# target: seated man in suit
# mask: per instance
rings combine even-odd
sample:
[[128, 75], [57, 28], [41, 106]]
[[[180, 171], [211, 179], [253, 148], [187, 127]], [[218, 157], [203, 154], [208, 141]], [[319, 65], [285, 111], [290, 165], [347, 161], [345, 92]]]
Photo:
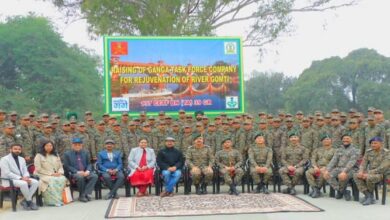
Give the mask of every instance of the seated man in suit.
[[117, 151], [113, 151], [114, 146], [116, 141], [109, 139], [104, 141], [106, 149], [107, 150], [103, 150], [98, 153], [98, 157], [97, 162], [99, 171], [101, 172], [105, 183], [111, 191], [105, 196], [106, 200], [113, 198], [118, 198], [117, 191], [124, 183], [124, 175], [122, 171], [123, 167], [122, 166], [121, 152]]
[[82, 149], [83, 147], [82, 140], [79, 138], [72, 138], [72, 150], [70, 150], [65, 153], [63, 158], [65, 170], [71, 175], [70, 177], [75, 179], [77, 183], [79, 194], [80, 192], [79, 201], [83, 202], [87, 202], [91, 200], [89, 194], [91, 194], [94, 188], [96, 182], [98, 178], [97, 175], [92, 172], [92, 166], [90, 162], [90, 157], [88, 152]]
[[[27, 169], [26, 162], [24, 158], [19, 156], [22, 152], [22, 146], [18, 144], [12, 144], [10, 147], [10, 153], [2, 158], [1, 159], [0, 164], [1, 174], [1, 178], [5, 178], [12, 179], [15, 187], [19, 187], [21, 192], [24, 196], [24, 200], [20, 203], [25, 210], [37, 210], [38, 208], [36, 204], [32, 201], [32, 197], [36, 191], [38, 187], [39, 183], [37, 180], [31, 178]], [[2, 180], [2, 186], [8, 187], [11, 184], [6, 180]]]

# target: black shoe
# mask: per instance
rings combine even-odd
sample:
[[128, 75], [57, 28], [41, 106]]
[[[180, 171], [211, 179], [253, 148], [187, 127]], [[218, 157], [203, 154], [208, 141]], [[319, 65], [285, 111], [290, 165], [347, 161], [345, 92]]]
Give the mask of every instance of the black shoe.
[[335, 198], [338, 199], [339, 199], [343, 198], [344, 194], [344, 192], [338, 190]]
[[321, 197], [321, 192], [320, 188], [315, 188], [314, 191], [314, 195], [313, 193], [312, 198], [317, 198]]
[[373, 193], [368, 193], [367, 198], [362, 204], [365, 206], [370, 205], [375, 203], [375, 201]]
[[201, 191], [202, 194], [208, 194], [207, 189], [207, 184], [202, 184]]
[[196, 193], [197, 195], [201, 195], [202, 193], [200, 189], [199, 185], [195, 185]]
[[315, 192], [315, 188], [313, 187], [310, 188], [313, 189], [309, 192], [308, 196], [313, 197], [313, 195]]
[[269, 194], [268, 188], [264, 185], [263, 184], [263, 189], [262, 190], [264, 194]]
[[231, 191], [230, 195], [234, 195], [238, 196], [239, 194], [239, 193], [236, 188], [235, 184], [231, 184], [230, 187], [230, 191]]
[[85, 196], [88, 201], [91, 201], [92, 200], [91, 196], [87, 195]]
[[283, 189], [282, 192], [284, 194], [290, 194], [291, 190], [291, 188], [285, 188], [287, 189]]
[[288, 194], [292, 195], [296, 195], [296, 191], [294, 187], [293, 186], [290, 190], [290, 193]]
[[364, 191], [363, 194], [364, 194], [364, 198], [360, 199], [360, 201], [358, 201], [362, 204], [366, 202], [365, 201], [368, 199], [369, 195], [369, 192], [368, 191]]
[[349, 190], [345, 190], [344, 195], [344, 197], [346, 201], [350, 201], [351, 199], [351, 191]]
[[89, 200], [84, 196], [80, 196], [78, 200], [81, 202], [87, 203]]
[[37, 205], [33, 202], [31, 201], [29, 201], [27, 202], [31, 210], [38, 210], [39, 209]]
[[262, 183], [259, 183], [256, 188], [255, 191], [256, 193], [260, 193], [262, 189]]
[[110, 193], [109, 193], [103, 198], [106, 200], [112, 199], [113, 197], [114, 196]]
[[31, 210], [28, 202], [24, 199], [20, 202], [20, 204], [23, 208], [25, 210]]

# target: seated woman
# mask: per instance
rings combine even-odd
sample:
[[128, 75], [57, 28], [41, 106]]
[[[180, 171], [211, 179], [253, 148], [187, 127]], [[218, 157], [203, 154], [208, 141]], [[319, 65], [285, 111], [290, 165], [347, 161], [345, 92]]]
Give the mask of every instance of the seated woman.
[[35, 174], [39, 176], [39, 193], [42, 193], [43, 199], [45, 205], [54, 206], [63, 206], [62, 193], [64, 188], [66, 184], [67, 180], [64, 175], [63, 165], [62, 164], [60, 158], [55, 150], [54, 145], [50, 140], [44, 139], [41, 144], [40, 152], [36, 155], [34, 160], [35, 170]]
[[142, 137], [139, 141], [139, 146], [132, 149], [129, 155], [128, 160], [128, 164], [130, 172], [128, 179], [132, 186], [136, 186], [139, 190], [136, 195], [139, 197], [148, 195], [147, 188], [150, 184], [153, 184], [154, 173], [154, 169], [156, 164], [156, 157], [153, 149], [148, 146], [148, 140]]

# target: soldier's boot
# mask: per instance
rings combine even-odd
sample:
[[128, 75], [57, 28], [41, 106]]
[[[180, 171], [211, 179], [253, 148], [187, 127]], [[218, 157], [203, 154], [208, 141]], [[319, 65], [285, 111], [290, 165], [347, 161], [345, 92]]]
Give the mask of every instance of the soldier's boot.
[[288, 194], [292, 195], [296, 195], [296, 191], [294, 187], [293, 186], [290, 190], [290, 193]]
[[364, 198], [360, 199], [360, 202], [361, 204], [366, 203], [364, 202], [368, 199], [369, 193], [368, 191], [364, 191], [363, 194], [364, 194]]
[[207, 184], [203, 183], [201, 186], [201, 193], [204, 194], [208, 194], [207, 189]]
[[197, 195], [201, 195], [202, 193], [200, 189], [200, 188], [199, 184], [197, 184], [195, 185], [196, 193]]
[[264, 194], [269, 194], [268, 187], [267, 189], [266, 185], [263, 185], [262, 190]]
[[351, 199], [351, 191], [349, 190], [345, 190], [344, 193], [344, 197], [346, 201], [350, 201]]
[[344, 192], [339, 190], [338, 190], [335, 198], [338, 199], [339, 199], [343, 198], [344, 194]]
[[239, 194], [239, 193], [236, 188], [236, 186], [233, 182], [230, 186], [231, 191], [231, 195], [235, 195], [238, 196]]
[[289, 187], [287, 188], [282, 190], [282, 193], [285, 194], [290, 194], [291, 190], [291, 188]]
[[314, 197], [313, 196], [315, 193], [315, 187], [311, 187], [312, 191], [308, 194], [310, 197]]
[[372, 192], [368, 192], [367, 198], [363, 203], [364, 206], [374, 204], [375, 202], [374, 196]]
[[316, 187], [313, 189], [315, 190], [313, 195], [312, 198], [317, 198], [321, 197], [321, 192], [320, 188]]
[[263, 186], [263, 184], [261, 183], [259, 183], [256, 188], [256, 193], [260, 193]]

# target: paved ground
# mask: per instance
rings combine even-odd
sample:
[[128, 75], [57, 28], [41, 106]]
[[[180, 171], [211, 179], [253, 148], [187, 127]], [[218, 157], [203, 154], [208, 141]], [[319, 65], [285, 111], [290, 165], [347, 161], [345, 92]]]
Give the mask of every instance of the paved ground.
[[[317, 199], [313, 199], [305, 195], [299, 195], [299, 197], [325, 210], [324, 212], [308, 213], [282, 213], [260, 214], [226, 215], [202, 216], [178, 217], [170, 217], [169, 219], [209, 220], [219, 219], [228, 220], [234, 220], [239, 219], [252, 220], [280, 220], [335, 220], [390, 220], [390, 198], [385, 206], [381, 205], [379, 201], [374, 205], [363, 207], [360, 203], [351, 201], [347, 202], [344, 200], [336, 200], [327, 196]], [[0, 210], [0, 220], [24, 219], [33, 220], [89, 220], [91, 219], [96, 220], [103, 219], [109, 203], [109, 201], [103, 200], [98, 200], [84, 204], [77, 201], [63, 207], [41, 207], [39, 211], [25, 211], [18, 205], [17, 212], [12, 212], [7, 203], [8, 208]], [[148, 220], [167, 219], [166, 217], [152, 218], [143, 218]], [[302, 188], [297, 192], [302, 193]], [[124, 190], [119, 193], [124, 195]], [[103, 190], [103, 196], [106, 194]], [[390, 196], [388, 192], [388, 198]]]

